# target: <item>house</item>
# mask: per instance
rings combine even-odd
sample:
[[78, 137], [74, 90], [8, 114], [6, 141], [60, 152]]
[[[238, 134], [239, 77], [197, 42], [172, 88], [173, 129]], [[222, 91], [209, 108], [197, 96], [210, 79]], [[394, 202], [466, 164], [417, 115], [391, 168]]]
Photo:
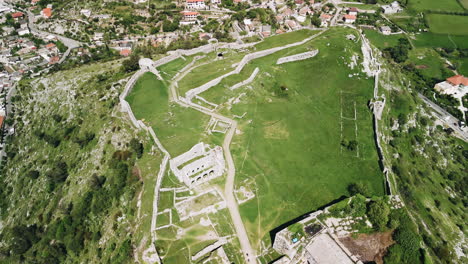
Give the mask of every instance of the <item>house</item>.
[[296, 15], [294, 16], [298, 22], [302, 23], [306, 21], [306, 16], [300, 15]]
[[320, 16], [320, 19], [323, 21], [329, 21], [332, 17], [332, 15], [324, 13], [323, 12]]
[[204, 40], [209, 41], [207, 40], [211, 39], [211, 35], [207, 33], [199, 33], [199, 38], [200, 40]]
[[125, 57], [129, 57], [127, 56], [131, 55], [131, 50], [129, 49], [123, 49], [120, 51], [120, 55]]
[[13, 19], [17, 20], [23, 17], [24, 15], [24, 13], [20, 12], [15, 12], [11, 14]]
[[383, 35], [390, 35], [391, 33], [391, 28], [388, 26], [384, 26], [380, 27], [380, 30]]
[[262, 25], [261, 28], [261, 35], [264, 37], [269, 37], [271, 34], [271, 26], [269, 25]]
[[93, 37], [93, 41], [102, 41], [104, 37], [104, 33], [100, 32], [95, 32], [94, 36]]
[[356, 19], [356, 16], [352, 15], [345, 14], [343, 17], [343, 21], [346, 23], [354, 23]]
[[58, 56], [54, 56], [50, 58], [49, 61], [49, 65], [57, 64], [60, 60], [60, 57]]
[[43, 17], [47, 19], [51, 17], [52, 15], [52, 9], [50, 8], [45, 8], [40, 12]]
[[358, 9], [356, 7], [352, 7], [348, 9], [348, 14], [351, 15], [357, 16], [358, 14]]
[[383, 5], [382, 8], [384, 14], [392, 14], [399, 13], [403, 11], [403, 9], [399, 4], [399, 2], [395, 1], [388, 5]]
[[186, 8], [189, 9], [205, 9], [206, 7], [204, 0], [186, 0]]
[[50, 52], [57, 53], [58, 51], [58, 49], [54, 43], [50, 43], [46, 45], [45, 44], [46, 49], [50, 51]]
[[461, 75], [456, 75], [446, 79], [444, 82], [438, 83], [435, 85], [434, 89], [440, 93], [442, 94], [451, 95], [454, 97], [461, 98], [465, 95], [468, 94], [468, 78]]
[[300, 6], [304, 4], [304, 1], [302, 0], [295, 0], [295, 2], [296, 6]]
[[191, 11], [182, 11], [181, 13], [184, 19], [184, 20], [189, 21], [193, 21], [197, 19], [197, 18], [200, 14], [199, 12]]
[[313, 15], [314, 13], [308, 6], [304, 6], [306, 7], [301, 8], [298, 13], [302, 16]]
[[16, 30], [19, 36], [23, 36], [29, 34], [30, 32], [28, 28], [19, 28]]
[[211, 4], [216, 5], [221, 4], [221, 0], [211, 0]]
[[288, 27], [292, 30], [298, 29], [300, 27], [297, 23], [296, 21], [292, 20], [286, 20], [285, 23]]

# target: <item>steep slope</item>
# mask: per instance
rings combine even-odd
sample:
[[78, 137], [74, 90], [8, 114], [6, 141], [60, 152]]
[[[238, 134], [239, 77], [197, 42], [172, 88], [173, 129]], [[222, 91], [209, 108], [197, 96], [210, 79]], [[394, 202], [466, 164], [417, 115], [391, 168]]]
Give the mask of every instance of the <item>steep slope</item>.
[[[135, 242], [134, 234], [139, 230], [140, 214], [136, 201], [145, 179], [141, 172], [157, 171], [160, 153], [151, 149], [148, 137], [136, 134], [117, 108], [118, 96], [124, 84], [125, 74], [120, 71], [120, 62], [112, 62], [89, 65], [67, 71], [63, 71], [35, 79], [23, 79], [18, 86], [15, 107], [16, 132], [8, 144], [8, 160], [0, 172], [0, 193], [1, 209], [0, 236], [0, 263], [126, 263], [130, 261]], [[143, 215], [151, 217], [151, 211], [145, 211]], [[152, 206], [144, 206], [143, 210], [150, 210]], [[143, 239], [140, 233], [138, 241]]]

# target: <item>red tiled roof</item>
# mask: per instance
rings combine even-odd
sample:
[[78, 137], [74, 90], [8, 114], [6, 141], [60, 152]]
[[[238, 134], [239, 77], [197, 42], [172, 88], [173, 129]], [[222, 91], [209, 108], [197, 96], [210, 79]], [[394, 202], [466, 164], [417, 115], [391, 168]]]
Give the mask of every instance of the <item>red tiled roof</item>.
[[461, 75], [456, 75], [451, 77], [450, 77], [446, 79], [446, 81], [453, 85], [458, 85], [463, 84], [464, 86], [468, 86], [468, 78]]
[[358, 12], [358, 9], [356, 7], [352, 7], [348, 9], [350, 10], [348, 11], [353, 12]]
[[50, 64], [55, 64], [59, 62], [60, 58], [59, 56], [54, 56], [50, 58], [49, 63]]
[[332, 17], [331, 15], [327, 14], [321, 14], [320, 17], [324, 19], [328, 19]]
[[346, 19], [355, 20], [356, 18], [356, 16], [354, 15], [349, 15], [345, 14], [344, 17]]
[[0, 128], [2, 128], [5, 117], [4, 116], [0, 116]]
[[193, 15], [198, 15], [199, 13], [198, 12], [186, 11], [182, 11], [182, 13], [181, 11], [182, 15], [186, 16]]
[[49, 49], [54, 48], [56, 45], [54, 43], [50, 43], [45, 46], [45, 47]]
[[129, 56], [131, 54], [131, 50], [127, 49], [124, 49], [120, 51], [120, 55], [125, 56]]
[[46, 8], [42, 10], [43, 15], [48, 18], [52, 16], [52, 9], [50, 8]]
[[18, 18], [23, 16], [24, 14], [21, 12], [14, 12], [16, 13], [12, 13], [12, 18]]

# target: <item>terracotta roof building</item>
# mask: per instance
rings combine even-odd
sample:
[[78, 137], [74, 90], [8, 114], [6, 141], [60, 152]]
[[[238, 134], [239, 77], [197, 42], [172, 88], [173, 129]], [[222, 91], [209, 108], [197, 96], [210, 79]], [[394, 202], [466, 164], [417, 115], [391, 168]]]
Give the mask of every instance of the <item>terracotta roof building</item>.
[[446, 81], [452, 85], [458, 86], [461, 85], [468, 86], [468, 78], [461, 75], [456, 75], [446, 79]]
[[44, 8], [41, 12], [42, 16], [46, 18], [50, 18], [52, 15], [52, 9], [50, 8]]
[[129, 49], [124, 49], [120, 51], [120, 55], [123, 56], [127, 57], [127, 56], [131, 55], [131, 50]]
[[14, 12], [16, 13], [12, 13], [12, 18], [16, 19], [19, 18], [23, 17], [25, 15], [21, 12]]

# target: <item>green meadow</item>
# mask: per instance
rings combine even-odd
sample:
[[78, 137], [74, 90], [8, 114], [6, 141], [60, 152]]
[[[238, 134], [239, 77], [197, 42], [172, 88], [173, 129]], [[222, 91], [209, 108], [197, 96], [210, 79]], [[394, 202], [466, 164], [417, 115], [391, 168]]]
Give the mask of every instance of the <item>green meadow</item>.
[[209, 117], [197, 111], [182, 107], [174, 103], [169, 102], [168, 88], [166, 83], [157, 79], [155, 75], [151, 73], [145, 73], [137, 82], [131, 92], [126, 99], [132, 108], [136, 118], [151, 126], [164, 146], [172, 156], [176, 156], [188, 150], [200, 141], [204, 132], [205, 126], [209, 119]]
[[[220, 105], [218, 112], [229, 117], [246, 115], [237, 120], [239, 129], [230, 145], [236, 168], [235, 188], [239, 188], [247, 180], [251, 183], [247, 187], [255, 192], [255, 198], [239, 206], [252, 245], [259, 250], [261, 240], [269, 244], [269, 231], [296, 217], [325, 205], [348, 194], [347, 188], [351, 183], [362, 182], [368, 185], [372, 194], [381, 196], [384, 192], [383, 177], [378, 165], [378, 159], [373, 137], [372, 116], [367, 106], [368, 100], [372, 98], [374, 80], [361, 72], [360, 66], [349, 67], [352, 55], [361, 58], [360, 44], [346, 39], [346, 34], [357, 34], [353, 29], [334, 28], [329, 30], [319, 37], [300, 46], [290, 48], [250, 62], [239, 74], [230, 76], [216, 86], [201, 94], [204, 98]], [[164, 145], [173, 156], [187, 150], [191, 146], [207, 137], [204, 132], [208, 117], [194, 110], [180, 107], [168, 101], [167, 83], [159, 81], [151, 74], [145, 74], [137, 83], [127, 99], [137, 118], [152, 126]], [[240, 60], [243, 55], [234, 53], [223, 59], [210, 58], [214, 61], [200, 66], [185, 76], [179, 84], [181, 94], [190, 87], [195, 87], [221, 75], [232, 62]], [[318, 56], [306, 60], [276, 65], [278, 58], [308, 51], [319, 48]], [[228, 87], [248, 78], [257, 66], [261, 70], [251, 84], [232, 91]], [[261, 48], [267, 49], [286, 41], [291, 34], [282, 34]], [[348, 149], [342, 142], [357, 141], [357, 149]], [[299, 40], [313, 33], [301, 31]]]
[[409, 7], [418, 11], [424, 11], [428, 10], [435, 11], [463, 11], [463, 7], [461, 6], [457, 0], [409, 0]]
[[[221, 112], [227, 115], [246, 115], [239, 121], [239, 135], [234, 137], [231, 148], [236, 166], [236, 183], [240, 185], [246, 179], [253, 179], [255, 183], [256, 198], [240, 206], [241, 213], [253, 245], [258, 248], [262, 239], [269, 243], [269, 232], [276, 227], [309, 211], [315, 210], [324, 205], [347, 194], [347, 186], [351, 183], [361, 181], [369, 185], [373, 194], [379, 195], [383, 194], [383, 178], [378, 166], [377, 157], [373, 137], [371, 114], [367, 107], [367, 102], [373, 95], [373, 79], [367, 78], [357, 69], [352, 70], [344, 63], [342, 51], [346, 50], [346, 55], [360, 54], [360, 45], [346, 39], [345, 35], [354, 32], [347, 29], [332, 29], [317, 39], [303, 45], [285, 50], [250, 62], [240, 74], [231, 76], [213, 89], [202, 94], [217, 103], [222, 103], [233, 97], [243, 94], [240, 98], [240, 102], [231, 104], [224, 103]], [[315, 48], [319, 48], [319, 53], [316, 57], [302, 61], [276, 65], [277, 58], [303, 52]], [[230, 85], [248, 78], [256, 66], [261, 70], [250, 88], [244, 87], [234, 91], [227, 89]], [[358, 150], [351, 151], [341, 146], [341, 140], [349, 141], [355, 139], [358, 143]], [[356, 72], [358, 76], [351, 78], [347, 76]], [[345, 116], [349, 120], [341, 118], [342, 108]], [[353, 120], [356, 105], [357, 120]]]
[[464, 35], [468, 35], [468, 16], [453, 15], [441, 14], [427, 14], [426, 17], [431, 32], [438, 34]]

